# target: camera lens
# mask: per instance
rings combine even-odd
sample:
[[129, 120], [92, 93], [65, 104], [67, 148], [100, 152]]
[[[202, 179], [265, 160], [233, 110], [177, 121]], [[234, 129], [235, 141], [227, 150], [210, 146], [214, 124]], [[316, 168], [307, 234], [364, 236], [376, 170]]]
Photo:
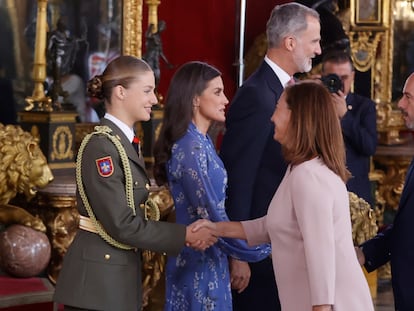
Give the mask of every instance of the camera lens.
[[343, 90], [343, 86], [342, 81], [338, 75], [334, 74], [329, 74], [325, 76], [322, 76], [321, 79], [322, 83], [326, 86], [330, 93], [337, 93], [339, 90]]

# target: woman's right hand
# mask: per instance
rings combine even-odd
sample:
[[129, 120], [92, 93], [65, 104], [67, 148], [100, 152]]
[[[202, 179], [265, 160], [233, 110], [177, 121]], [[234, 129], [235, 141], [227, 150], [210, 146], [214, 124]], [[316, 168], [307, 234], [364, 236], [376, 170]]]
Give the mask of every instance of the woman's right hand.
[[187, 226], [186, 233], [186, 245], [195, 249], [202, 251], [213, 245], [217, 242], [217, 235], [215, 229], [215, 225], [208, 220], [205, 219], [201, 219]]

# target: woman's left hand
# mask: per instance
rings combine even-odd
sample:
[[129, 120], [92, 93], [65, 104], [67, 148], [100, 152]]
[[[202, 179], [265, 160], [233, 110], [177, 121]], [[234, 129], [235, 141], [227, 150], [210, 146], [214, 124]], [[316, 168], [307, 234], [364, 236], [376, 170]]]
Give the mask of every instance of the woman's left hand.
[[251, 271], [249, 266], [247, 262], [236, 260], [238, 259], [230, 259], [230, 273], [231, 287], [239, 293], [243, 292], [247, 287], [249, 283], [251, 275]]

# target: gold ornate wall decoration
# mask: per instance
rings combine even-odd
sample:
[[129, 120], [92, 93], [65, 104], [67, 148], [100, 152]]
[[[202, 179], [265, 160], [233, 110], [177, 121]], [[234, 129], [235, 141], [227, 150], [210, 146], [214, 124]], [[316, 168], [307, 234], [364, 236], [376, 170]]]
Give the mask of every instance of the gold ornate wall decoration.
[[351, 46], [351, 50], [352, 56], [354, 63], [356, 69], [362, 72], [366, 72], [374, 65], [376, 58], [378, 44], [384, 34], [380, 32], [363, 31], [361, 32], [355, 32], [351, 31], [349, 34]]
[[391, 99], [392, 52], [392, 45], [390, 33], [392, 33], [392, 3], [388, 0], [378, 0], [374, 1], [360, 0], [350, 0], [350, 26], [348, 34], [350, 38], [352, 54], [356, 69], [362, 72], [372, 70], [371, 75], [371, 98], [377, 103], [389, 103]]
[[[393, 13], [394, 3], [389, 0], [374, 1], [358, 0], [351, 0], [350, 5], [350, 28], [349, 35], [351, 43], [351, 52], [357, 70], [364, 72], [371, 70], [371, 82], [370, 80], [371, 98], [377, 103], [377, 127], [379, 135], [379, 144], [394, 145], [404, 143], [404, 139], [400, 138], [400, 131], [405, 128], [404, 124], [400, 111], [395, 109], [395, 104], [391, 102], [392, 98], [393, 52]], [[370, 13], [360, 11], [366, 6]]]
[[380, 102], [387, 103], [391, 102], [392, 86], [391, 88], [392, 80], [392, 62], [393, 56], [391, 52], [393, 48], [393, 43], [391, 39], [389, 39], [393, 37], [393, 31], [390, 27], [388, 31], [383, 31], [379, 44], [378, 51], [380, 51], [379, 55], [376, 60], [373, 68], [372, 69], [372, 88], [372, 98], [375, 102], [380, 103]]
[[414, 152], [414, 146], [410, 145], [408, 146], [378, 146], [377, 154], [375, 158], [376, 163], [383, 168], [385, 174], [383, 179], [378, 184], [379, 195], [385, 200], [387, 209], [398, 210], [399, 201], [403, 188], [405, 180], [407, 169], [412, 159], [412, 155]]
[[63, 160], [68, 159], [72, 160], [74, 157], [73, 148], [73, 136], [69, 127], [67, 126], [58, 126], [53, 134], [52, 141], [52, 147], [51, 160]]
[[141, 57], [142, 53], [142, 7], [143, 3], [142, 0], [123, 0], [123, 20], [122, 43], [122, 54], [126, 55], [130, 55], [138, 57]]
[[379, 136], [379, 140], [380, 144], [389, 145], [398, 145], [403, 143], [407, 140], [400, 137], [400, 132], [404, 127], [404, 121], [401, 112], [398, 110], [394, 110], [391, 103], [380, 102], [382, 103], [377, 103], [377, 129]]

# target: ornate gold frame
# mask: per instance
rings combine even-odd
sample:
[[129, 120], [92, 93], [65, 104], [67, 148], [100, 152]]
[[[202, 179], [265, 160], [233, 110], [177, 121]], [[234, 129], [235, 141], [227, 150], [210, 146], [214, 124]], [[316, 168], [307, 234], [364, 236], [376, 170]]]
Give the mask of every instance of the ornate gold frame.
[[382, 23], [383, 10], [382, 6], [383, 4], [383, 0], [357, 0], [351, 2], [351, 6], [354, 4], [355, 10], [351, 11], [355, 13], [350, 17], [353, 18], [355, 23], [359, 24], [370, 25], [381, 25]]

